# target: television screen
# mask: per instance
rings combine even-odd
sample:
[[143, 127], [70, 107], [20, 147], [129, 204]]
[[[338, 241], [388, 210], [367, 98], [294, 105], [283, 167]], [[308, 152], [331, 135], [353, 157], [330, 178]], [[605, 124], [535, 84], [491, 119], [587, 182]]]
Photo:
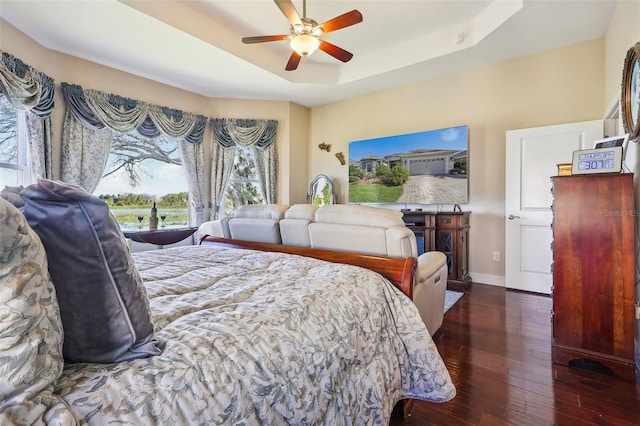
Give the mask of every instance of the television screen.
[[468, 196], [467, 155], [468, 145], [468, 126], [460, 126], [448, 128], [349, 142], [349, 203], [441, 204], [467, 204]]

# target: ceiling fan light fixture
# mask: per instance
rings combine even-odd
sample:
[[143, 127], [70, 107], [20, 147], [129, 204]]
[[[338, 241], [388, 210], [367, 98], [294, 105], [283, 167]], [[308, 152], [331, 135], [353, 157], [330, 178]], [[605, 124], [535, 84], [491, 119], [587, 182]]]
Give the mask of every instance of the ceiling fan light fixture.
[[294, 36], [290, 42], [290, 46], [295, 52], [304, 57], [308, 56], [317, 50], [320, 45], [320, 40], [312, 35], [306, 33], [302, 33]]

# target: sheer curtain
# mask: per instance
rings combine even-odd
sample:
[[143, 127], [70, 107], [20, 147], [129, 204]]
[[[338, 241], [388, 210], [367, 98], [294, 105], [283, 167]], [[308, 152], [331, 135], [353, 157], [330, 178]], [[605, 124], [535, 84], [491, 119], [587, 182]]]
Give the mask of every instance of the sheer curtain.
[[211, 220], [219, 218], [219, 213], [227, 183], [232, 170], [237, 146], [250, 147], [254, 155], [257, 176], [260, 182], [260, 188], [265, 203], [275, 203], [277, 199], [277, 171], [278, 163], [276, 145], [277, 120], [227, 119], [210, 119], [213, 134], [212, 149], [211, 190]]
[[114, 132], [127, 133], [134, 130], [143, 136], [151, 138], [163, 135], [178, 140], [188, 183], [191, 211], [190, 224], [198, 225], [203, 222], [204, 170], [204, 153], [202, 141], [207, 118], [202, 116], [98, 91], [62, 82], [62, 89], [67, 109], [65, 115], [62, 144], [62, 181], [79, 185], [92, 193], [98, 185], [111, 149], [111, 142]]
[[54, 108], [54, 98], [55, 84], [53, 79], [45, 74], [36, 70], [19, 59], [8, 53], [0, 51], [2, 58], [0, 62], [0, 89], [15, 108], [22, 111], [26, 111], [27, 137], [31, 160], [32, 180], [40, 178], [52, 179], [52, 153], [51, 149], [52, 141], [51, 114]]

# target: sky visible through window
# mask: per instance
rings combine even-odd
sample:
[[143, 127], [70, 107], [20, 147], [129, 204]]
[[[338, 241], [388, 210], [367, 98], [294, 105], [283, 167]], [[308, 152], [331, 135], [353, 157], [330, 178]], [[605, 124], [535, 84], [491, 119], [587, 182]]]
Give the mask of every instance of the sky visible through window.
[[161, 197], [167, 194], [183, 192], [188, 191], [184, 171], [182, 165], [169, 164], [147, 159], [143, 164], [140, 174], [141, 180], [139, 185], [135, 187], [131, 186], [128, 175], [124, 169], [119, 170], [113, 174], [102, 179], [94, 192], [97, 195], [104, 195], [109, 194], [116, 195], [120, 193], [136, 193], [145, 194], [155, 197]]

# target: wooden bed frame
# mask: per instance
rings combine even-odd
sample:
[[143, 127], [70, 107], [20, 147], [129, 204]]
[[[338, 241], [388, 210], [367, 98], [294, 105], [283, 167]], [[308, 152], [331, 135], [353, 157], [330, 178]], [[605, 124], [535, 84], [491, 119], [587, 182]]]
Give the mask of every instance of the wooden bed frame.
[[[410, 298], [413, 299], [413, 287], [414, 277], [417, 267], [417, 259], [412, 257], [404, 259], [332, 250], [311, 248], [277, 244], [222, 238], [205, 235], [200, 241], [201, 245], [212, 245], [231, 248], [250, 249], [263, 251], [280, 252], [304, 256], [337, 263], [349, 264], [366, 268], [381, 274]], [[392, 414], [392, 418], [403, 419], [411, 412], [414, 401], [409, 398], [398, 402], [395, 406]]]
[[311, 248], [277, 244], [248, 241], [208, 236], [203, 236], [199, 244], [220, 246], [232, 248], [251, 249], [263, 251], [280, 252], [310, 257], [331, 262], [349, 264], [362, 267], [380, 273], [412, 300], [414, 276], [417, 266], [417, 258], [409, 257], [405, 259], [332, 250]]

